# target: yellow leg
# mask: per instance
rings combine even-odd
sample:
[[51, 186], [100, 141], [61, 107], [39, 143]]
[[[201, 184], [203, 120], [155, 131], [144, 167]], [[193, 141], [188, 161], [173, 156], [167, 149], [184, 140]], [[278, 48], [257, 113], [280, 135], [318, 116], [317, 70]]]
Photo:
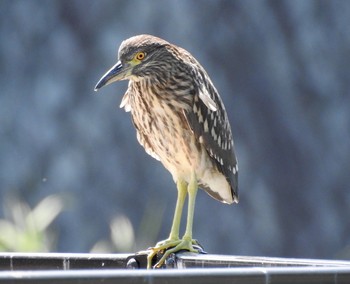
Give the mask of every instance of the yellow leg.
[[[197, 242], [192, 239], [192, 232], [194, 212], [196, 195], [198, 190], [198, 186], [196, 177], [194, 172], [191, 177], [191, 181], [188, 185], [187, 190], [189, 198], [188, 201], [188, 206], [187, 221], [185, 233], [182, 239], [171, 243], [167, 248], [174, 246], [173, 248], [167, 250], [159, 261], [154, 267], [160, 267], [165, 261], [168, 256], [172, 253], [177, 252], [181, 250], [187, 250], [193, 252], [199, 252], [193, 248], [193, 244]], [[181, 213], [180, 218], [181, 220]], [[179, 227], [176, 228], [179, 229]], [[177, 232], [178, 234], [178, 229]]]
[[163, 241], [157, 243], [155, 247], [150, 250], [152, 251], [148, 254], [147, 261], [147, 268], [151, 268], [151, 263], [154, 256], [160, 251], [168, 248], [173, 247], [180, 243], [179, 234], [180, 225], [183, 208], [187, 193], [187, 183], [182, 180], [177, 180], [177, 187], [178, 193], [175, 211], [172, 225], [170, 233], [169, 238]]
[[187, 221], [185, 233], [183, 237], [183, 240], [190, 240], [192, 243], [192, 235], [193, 221], [195, 204], [196, 196], [198, 189], [198, 185], [197, 180], [195, 174], [193, 174], [191, 178], [191, 182], [188, 186], [188, 193], [189, 197], [188, 204], [188, 208]]
[[186, 188], [187, 186], [186, 182], [185, 182], [181, 180], [177, 182], [178, 195], [172, 226], [168, 240], [179, 240], [179, 232], [181, 219], [183, 208], [184, 203], [186, 198], [187, 192]]

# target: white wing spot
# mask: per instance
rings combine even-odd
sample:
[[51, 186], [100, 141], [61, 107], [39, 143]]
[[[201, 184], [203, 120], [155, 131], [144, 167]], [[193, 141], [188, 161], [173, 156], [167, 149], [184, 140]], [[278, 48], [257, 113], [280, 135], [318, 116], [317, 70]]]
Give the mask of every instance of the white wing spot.
[[238, 164], [236, 164], [232, 169], [233, 174], [239, 173], [238, 172]]
[[199, 123], [203, 123], [203, 117], [201, 113], [201, 109], [198, 109], [197, 116], [198, 114], [198, 119]]
[[207, 132], [209, 131], [208, 125], [208, 121], [206, 119], [204, 122], [204, 131]]
[[211, 130], [211, 134], [214, 140], [216, 141], [217, 139], [217, 134], [215, 132], [214, 126]]
[[210, 115], [212, 122], [214, 119], [214, 112], [211, 112]]
[[227, 144], [227, 149], [230, 150], [232, 146], [232, 141], [231, 141], [227, 143], [228, 145]]
[[199, 97], [202, 101], [207, 107], [209, 109], [212, 111], [216, 111], [217, 110], [217, 106], [213, 99], [212, 100], [206, 88], [203, 89], [203, 86], [200, 90], [199, 95]]

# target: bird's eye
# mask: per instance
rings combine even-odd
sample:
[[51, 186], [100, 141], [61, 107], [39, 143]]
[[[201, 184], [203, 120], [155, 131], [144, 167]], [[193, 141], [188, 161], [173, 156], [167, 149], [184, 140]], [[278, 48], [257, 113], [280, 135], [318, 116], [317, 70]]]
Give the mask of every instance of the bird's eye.
[[146, 54], [143, 52], [139, 52], [135, 55], [135, 59], [139, 60], [143, 60], [144, 59]]

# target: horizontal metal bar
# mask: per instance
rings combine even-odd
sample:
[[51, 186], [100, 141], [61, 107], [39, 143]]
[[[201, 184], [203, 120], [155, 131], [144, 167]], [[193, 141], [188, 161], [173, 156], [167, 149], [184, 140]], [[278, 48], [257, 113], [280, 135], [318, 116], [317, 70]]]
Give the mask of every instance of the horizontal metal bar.
[[319, 283], [328, 284], [346, 284], [350, 283], [350, 269], [343, 267], [290, 267], [286, 268], [280, 267], [268, 267], [264, 268], [248, 267], [241, 267], [239, 268], [216, 268], [198, 269], [164, 270], [126, 270], [122, 269], [108, 270], [82, 270], [60, 271], [22, 271], [0, 272], [0, 283], [18, 283], [29, 284], [33, 283], [46, 284], [52, 284], [59, 283], [63, 284], [78, 283], [82, 284], [89, 283], [103, 283], [107, 284], [112, 283], [151, 283], [155, 284], [160, 283], [180, 283], [185, 284], [189, 283], [193, 284], [198, 283], [204, 284], [208, 283], [233, 284], [238, 283], [243, 284], [247, 283], [252, 284], [282, 284], [286, 283], [305, 284]]
[[[137, 255], [145, 264], [147, 255], [145, 254], [116, 254], [62, 253], [0, 253], [0, 270], [49, 270], [96, 269], [105, 269], [116, 268], [121, 269], [127, 267], [127, 262]], [[337, 267], [341, 266], [350, 267], [350, 261], [329, 260], [309, 259], [281, 258], [268, 257], [240, 256], [221, 255], [209, 254], [197, 254], [186, 252], [170, 255], [174, 259], [173, 268], [185, 268], [236, 267], [272, 267], [281, 266], [285, 267], [292, 266], [307, 266], [330, 267]], [[145, 268], [144, 264], [139, 268]]]
[[94, 254], [54, 253], [0, 253], [0, 270], [11, 270], [9, 271], [18, 270], [62, 270], [85, 269], [98, 269], [125, 268], [126, 264], [126, 260], [129, 254]]
[[223, 284], [230, 283], [270, 284], [285, 283], [315, 283], [350, 284], [350, 262], [346, 261], [303, 259], [275, 258], [261, 257], [239, 256], [195, 254], [185, 252], [172, 255], [173, 263], [171, 267], [178, 269], [145, 270], [146, 269], [132, 270], [123, 269], [135, 255], [123, 254], [76, 254], [54, 253], [0, 253], [0, 283], [29, 284], [33, 283], [52, 284], [58, 283], [62, 284], [73, 283], [121, 283], [173, 283], [212, 283], [216, 281]]
[[301, 266], [324, 267], [350, 267], [350, 261], [329, 260], [311, 259], [282, 258], [272, 257], [235, 256], [225, 255], [203, 254], [197, 254], [191, 253], [185, 252], [187, 253], [180, 253], [176, 255], [176, 264], [178, 268], [197, 268], [202, 267], [206, 268], [213, 267], [252, 267], [250, 266], [259, 267], [278, 267]]

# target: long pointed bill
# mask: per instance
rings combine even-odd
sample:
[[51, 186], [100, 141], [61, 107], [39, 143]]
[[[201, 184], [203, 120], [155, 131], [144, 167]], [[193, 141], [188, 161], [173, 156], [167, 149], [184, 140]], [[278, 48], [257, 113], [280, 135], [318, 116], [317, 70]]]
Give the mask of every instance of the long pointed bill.
[[105, 86], [116, 81], [118, 81], [126, 79], [126, 77], [130, 75], [131, 69], [130, 65], [128, 64], [123, 65], [119, 60], [111, 69], [106, 72], [98, 82], [96, 85], [94, 90], [97, 91], [104, 86]]

